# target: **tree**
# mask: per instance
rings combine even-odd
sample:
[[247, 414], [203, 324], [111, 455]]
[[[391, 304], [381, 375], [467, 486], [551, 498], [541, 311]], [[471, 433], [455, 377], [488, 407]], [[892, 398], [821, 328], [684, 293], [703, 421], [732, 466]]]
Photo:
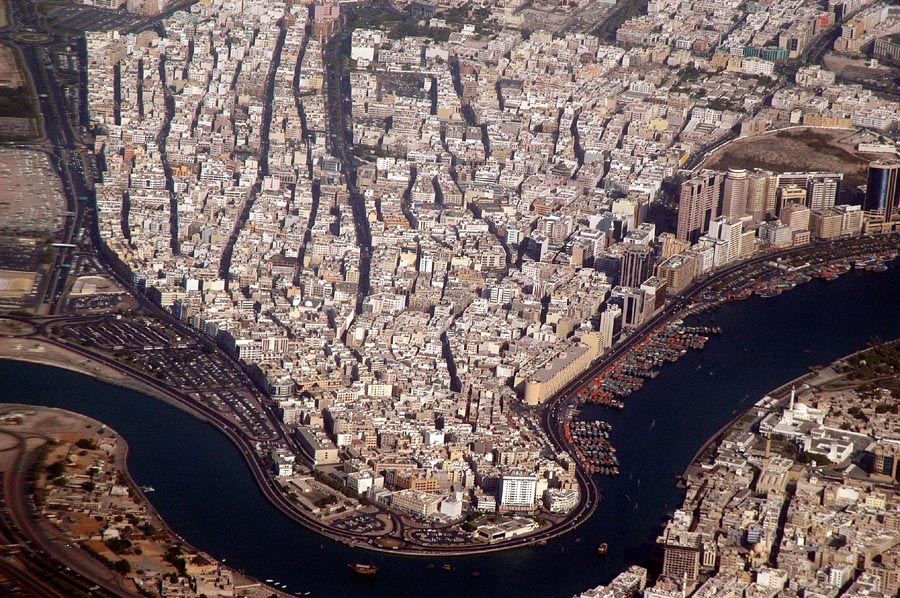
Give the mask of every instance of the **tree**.
[[89, 450], [95, 450], [98, 448], [96, 442], [90, 439], [86, 438], [81, 438], [75, 443], [78, 448]]
[[66, 464], [62, 461], [58, 461], [46, 467], [47, 477], [50, 479], [58, 478], [64, 474], [66, 470]]

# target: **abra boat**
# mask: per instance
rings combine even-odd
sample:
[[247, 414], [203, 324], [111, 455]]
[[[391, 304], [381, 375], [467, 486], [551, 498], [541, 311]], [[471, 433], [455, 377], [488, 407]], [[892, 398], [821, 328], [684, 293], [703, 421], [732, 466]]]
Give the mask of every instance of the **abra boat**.
[[368, 564], [370, 565], [357, 563], [355, 564], [347, 564], [351, 569], [357, 573], [365, 575], [372, 575], [378, 572], [378, 567], [374, 565]]

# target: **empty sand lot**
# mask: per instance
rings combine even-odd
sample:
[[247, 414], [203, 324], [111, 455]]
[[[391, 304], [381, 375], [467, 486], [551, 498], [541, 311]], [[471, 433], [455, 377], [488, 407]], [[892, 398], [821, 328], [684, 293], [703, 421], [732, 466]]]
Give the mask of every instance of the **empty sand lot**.
[[762, 169], [776, 172], [825, 171], [844, 173], [844, 189], [866, 184], [868, 163], [883, 156], [858, 153], [851, 139], [858, 133], [850, 129], [799, 128], [737, 140], [713, 153], [703, 162], [702, 167], [720, 170], [731, 168]]

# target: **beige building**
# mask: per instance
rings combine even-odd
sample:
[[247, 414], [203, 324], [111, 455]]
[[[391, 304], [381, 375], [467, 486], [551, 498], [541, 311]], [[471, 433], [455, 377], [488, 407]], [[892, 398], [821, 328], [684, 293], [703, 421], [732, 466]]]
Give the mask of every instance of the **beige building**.
[[662, 247], [662, 257], [664, 260], [683, 252], [690, 248], [690, 242], [679, 239], [672, 233], [667, 232], [659, 235], [658, 239]]
[[534, 373], [532, 377], [526, 382], [524, 399], [526, 404], [532, 406], [537, 405], [547, 400], [589, 367], [594, 360], [600, 356], [600, 339], [597, 333], [583, 334], [580, 342], [569, 347]]
[[790, 227], [792, 231], [796, 231], [809, 230], [809, 224], [811, 212], [805, 205], [793, 202], [784, 203], [779, 214], [779, 218], [782, 222]]
[[810, 220], [810, 232], [812, 237], [816, 239], [833, 239], [841, 236], [841, 228], [842, 218], [841, 214], [834, 210], [816, 210], [811, 213]]
[[332, 465], [340, 462], [338, 449], [336, 445], [323, 434], [317, 434], [310, 429], [301, 427], [297, 431], [296, 436], [299, 442], [304, 455], [311, 464], [315, 467], [325, 465]]
[[657, 272], [657, 276], [666, 280], [666, 293], [671, 296], [678, 295], [688, 288], [693, 281], [695, 270], [695, 265], [693, 259], [683, 255], [674, 255], [658, 265]]
[[391, 504], [393, 508], [400, 510], [409, 512], [415, 515], [426, 517], [437, 511], [443, 498], [441, 495], [408, 489], [395, 492], [391, 495]]
[[664, 558], [662, 575], [671, 579], [691, 583], [696, 581], [699, 575], [701, 546], [701, 539], [699, 534], [690, 532], [667, 532], [664, 542]]

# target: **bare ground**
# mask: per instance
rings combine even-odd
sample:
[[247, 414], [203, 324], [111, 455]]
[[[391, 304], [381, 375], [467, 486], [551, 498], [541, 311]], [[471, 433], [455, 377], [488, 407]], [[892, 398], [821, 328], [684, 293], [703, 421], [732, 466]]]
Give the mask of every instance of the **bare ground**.
[[703, 164], [704, 168], [723, 170], [730, 168], [762, 169], [777, 172], [808, 171], [831, 171], [844, 173], [844, 188], [853, 187], [865, 184], [868, 164], [878, 156], [857, 153], [854, 146], [841, 142], [857, 133], [853, 129], [842, 129], [802, 128], [738, 140], [711, 154]]

